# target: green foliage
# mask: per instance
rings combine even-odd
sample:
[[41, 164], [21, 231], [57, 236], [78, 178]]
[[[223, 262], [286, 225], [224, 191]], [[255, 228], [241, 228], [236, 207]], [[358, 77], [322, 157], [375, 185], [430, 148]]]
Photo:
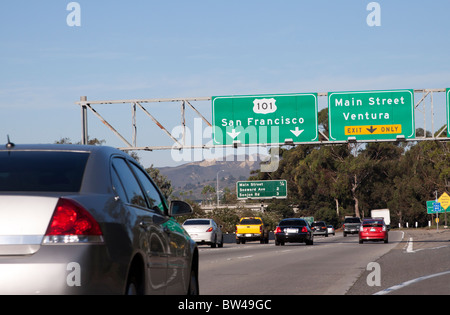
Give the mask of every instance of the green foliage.
[[171, 196], [173, 192], [173, 189], [170, 180], [165, 176], [160, 173], [159, 169], [155, 168], [154, 168], [152, 164], [150, 167], [145, 169], [145, 170], [150, 176], [158, 187], [160, 188], [161, 192], [164, 196], [166, 199], [170, 199]]

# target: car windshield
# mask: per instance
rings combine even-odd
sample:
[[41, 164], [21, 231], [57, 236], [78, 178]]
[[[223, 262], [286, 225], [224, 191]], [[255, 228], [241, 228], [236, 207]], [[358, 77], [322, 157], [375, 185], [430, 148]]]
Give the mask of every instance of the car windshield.
[[183, 225], [209, 225], [210, 223], [210, 221], [208, 220], [203, 220], [197, 219], [195, 220], [189, 220], [185, 221]]
[[89, 155], [87, 152], [37, 151], [2, 151], [0, 154], [0, 192], [79, 192], [85, 168]]
[[346, 218], [344, 222], [345, 223], [361, 223], [361, 220], [358, 218]]
[[279, 223], [280, 228], [282, 226], [307, 226], [306, 221], [302, 220], [284, 220]]
[[257, 225], [261, 224], [261, 220], [257, 219], [245, 219], [241, 220], [240, 224], [245, 225]]

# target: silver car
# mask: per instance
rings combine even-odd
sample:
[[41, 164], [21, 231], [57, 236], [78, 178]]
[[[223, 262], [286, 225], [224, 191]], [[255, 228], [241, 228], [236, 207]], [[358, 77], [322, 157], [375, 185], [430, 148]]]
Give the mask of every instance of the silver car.
[[187, 204], [178, 200], [168, 203], [150, 177], [131, 157], [119, 150], [107, 147], [62, 145], [17, 145], [9, 144], [0, 148], [0, 294], [198, 294], [198, 250], [196, 244], [174, 217], [191, 213], [193, 209]]
[[218, 247], [223, 247], [223, 234], [220, 227], [216, 223], [213, 219], [187, 219], [182, 225], [189, 234], [193, 240], [197, 242], [197, 244], [207, 244], [214, 248], [215, 248], [217, 244]]

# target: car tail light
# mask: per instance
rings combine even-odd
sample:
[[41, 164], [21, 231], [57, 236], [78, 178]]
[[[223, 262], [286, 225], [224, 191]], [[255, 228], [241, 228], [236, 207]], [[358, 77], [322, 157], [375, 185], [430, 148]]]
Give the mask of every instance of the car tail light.
[[301, 232], [305, 233], [308, 232], [307, 227], [305, 226], [303, 226]]
[[382, 228], [382, 231], [385, 232], [386, 230], [386, 228], [385, 224]]
[[207, 232], [212, 232], [213, 231], [213, 227], [209, 227], [206, 231]]
[[282, 233], [282, 229], [278, 226], [277, 225], [275, 232], [275, 234], [280, 233]]
[[61, 243], [78, 243], [103, 242], [102, 232], [98, 223], [87, 210], [86, 210], [79, 204], [73, 200], [61, 198], [56, 205], [55, 209], [43, 241], [44, 244]]

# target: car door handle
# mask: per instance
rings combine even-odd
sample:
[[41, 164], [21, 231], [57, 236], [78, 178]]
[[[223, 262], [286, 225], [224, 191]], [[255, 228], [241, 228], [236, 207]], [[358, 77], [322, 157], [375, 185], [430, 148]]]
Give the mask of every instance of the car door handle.
[[145, 230], [146, 231], [148, 230], [150, 223], [144, 221], [140, 221], [142, 222], [139, 222], [139, 227]]
[[164, 232], [169, 235], [171, 234], [171, 230], [166, 226], [163, 227], [163, 232]]

